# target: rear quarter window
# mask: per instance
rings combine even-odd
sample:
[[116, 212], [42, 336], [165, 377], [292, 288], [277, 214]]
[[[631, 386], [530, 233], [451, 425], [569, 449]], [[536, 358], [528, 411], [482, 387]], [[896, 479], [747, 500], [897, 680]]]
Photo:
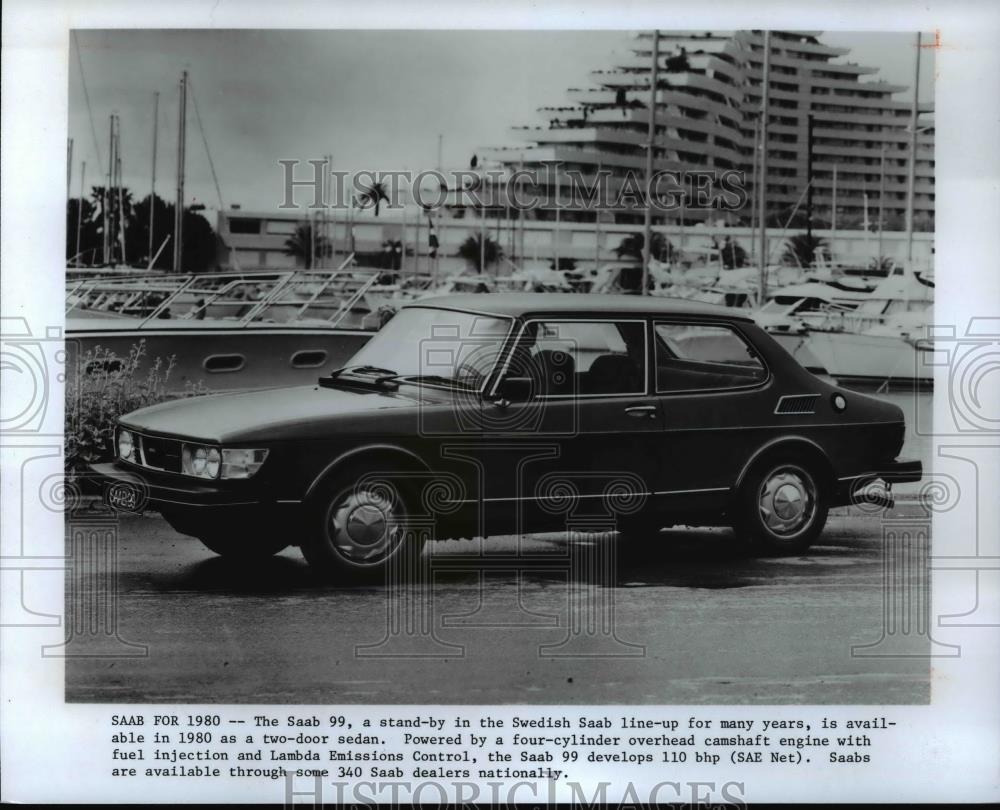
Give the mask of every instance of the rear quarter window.
[[767, 370], [756, 351], [734, 328], [724, 325], [708, 324], [656, 322], [654, 329], [657, 391], [662, 393], [701, 390], [723, 390], [754, 386], [766, 380]]

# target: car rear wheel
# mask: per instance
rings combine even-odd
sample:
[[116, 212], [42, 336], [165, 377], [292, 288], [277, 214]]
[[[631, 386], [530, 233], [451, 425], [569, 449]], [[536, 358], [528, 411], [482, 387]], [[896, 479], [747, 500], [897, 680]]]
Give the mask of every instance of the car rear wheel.
[[828, 508], [819, 477], [806, 462], [797, 458], [766, 460], [755, 465], [748, 473], [738, 493], [733, 527], [737, 534], [745, 536], [761, 551], [778, 554], [802, 552], [819, 536], [826, 522]]
[[202, 536], [198, 538], [208, 549], [225, 558], [237, 560], [256, 560], [265, 559], [278, 553], [288, 546], [288, 542], [269, 536], [258, 537], [248, 536], [241, 532]]
[[308, 526], [301, 547], [307, 560], [322, 576], [339, 581], [354, 582], [374, 582], [385, 579], [390, 563], [402, 563], [401, 555], [420, 556], [426, 539], [423, 534], [409, 531], [407, 499], [403, 487], [381, 477], [361, 475], [332, 482], [313, 502]]

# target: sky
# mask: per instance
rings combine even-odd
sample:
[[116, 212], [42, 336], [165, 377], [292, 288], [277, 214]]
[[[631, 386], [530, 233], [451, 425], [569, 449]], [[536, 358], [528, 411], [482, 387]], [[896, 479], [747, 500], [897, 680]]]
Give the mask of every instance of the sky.
[[[124, 183], [141, 199], [151, 186], [154, 93], [159, 92], [156, 188], [161, 197], [175, 199], [179, 75], [186, 69], [190, 76], [186, 156], [186, 199], [206, 205], [211, 222], [220, 202], [211, 178], [204, 140], [214, 163], [225, 207], [238, 203], [245, 209], [275, 210], [283, 198], [281, 159], [313, 160], [332, 153], [335, 168], [350, 172], [435, 169], [440, 134], [444, 168], [466, 168], [472, 155], [486, 147], [517, 144], [508, 127], [545, 122], [536, 107], [568, 103], [567, 88], [590, 86], [589, 71], [614, 66], [616, 55], [627, 54], [632, 34], [621, 31], [390, 31], [200, 30], [182, 31], [129, 29], [109, 31], [80, 30], [71, 37], [69, 68], [69, 137], [73, 139], [72, 194], [79, 195], [82, 161], [86, 161], [85, 187], [100, 183], [98, 167], [107, 168], [109, 114], [119, 114]], [[881, 68], [881, 76], [896, 84], [912, 85], [916, 34], [830, 32], [820, 41], [854, 49], [845, 59]], [[923, 50], [921, 100], [933, 96], [932, 49]], [[88, 112], [88, 94], [96, 138]]]

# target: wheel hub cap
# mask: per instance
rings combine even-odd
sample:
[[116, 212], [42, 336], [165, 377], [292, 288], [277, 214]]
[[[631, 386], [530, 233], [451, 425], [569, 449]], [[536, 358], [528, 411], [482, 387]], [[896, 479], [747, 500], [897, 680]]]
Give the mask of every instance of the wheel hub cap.
[[766, 527], [776, 535], [786, 536], [796, 534], [809, 524], [815, 512], [816, 504], [815, 488], [811, 478], [794, 468], [783, 468], [774, 471], [767, 477], [761, 487], [759, 498], [759, 507], [762, 520]]
[[793, 520], [803, 511], [804, 499], [802, 491], [796, 486], [789, 484], [783, 484], [775, 491], [773, 500], [775, 513], [784, 520]]
[[364, 504], [353, 510], [348, 518], [346, 531], [352, 540], [359, 545], [370, 545], [380, 540], [386, 529], [385, 517], [379, 508], [369, 504]]
[[360, 563], [375, 563], [388, 556], [395, 548], [401, 536], [401, 512], [396, 504], [378, 495], [362, 491], [344, 494], [336, 501], [330, 512], [329, 525], [330, 538], [337, 551], [349, 561]]

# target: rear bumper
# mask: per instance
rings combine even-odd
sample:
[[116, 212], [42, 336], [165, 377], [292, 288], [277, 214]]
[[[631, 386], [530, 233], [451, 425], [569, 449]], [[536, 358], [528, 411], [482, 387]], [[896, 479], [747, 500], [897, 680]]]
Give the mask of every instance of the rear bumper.
[[918, 460], [897, 460], [886, 466], [885, 469], [878, 472], [877, 477], [882, 479], [889, 483], [900, 483], [920, 481], [923, 477], [922, 466], [922, 462]]
[[[839, 478], [834, 505], [844, 505], [857, 503], [893, 505], [891, 494], [893, 484], [919, 481], [923, 478], [922, 462], [918, 460], [899, 459], [880, 465], [876, 469], [853, 475]], [[881, 498], [865, 488], [880, 481], [885, 484], [885, 493]]]

